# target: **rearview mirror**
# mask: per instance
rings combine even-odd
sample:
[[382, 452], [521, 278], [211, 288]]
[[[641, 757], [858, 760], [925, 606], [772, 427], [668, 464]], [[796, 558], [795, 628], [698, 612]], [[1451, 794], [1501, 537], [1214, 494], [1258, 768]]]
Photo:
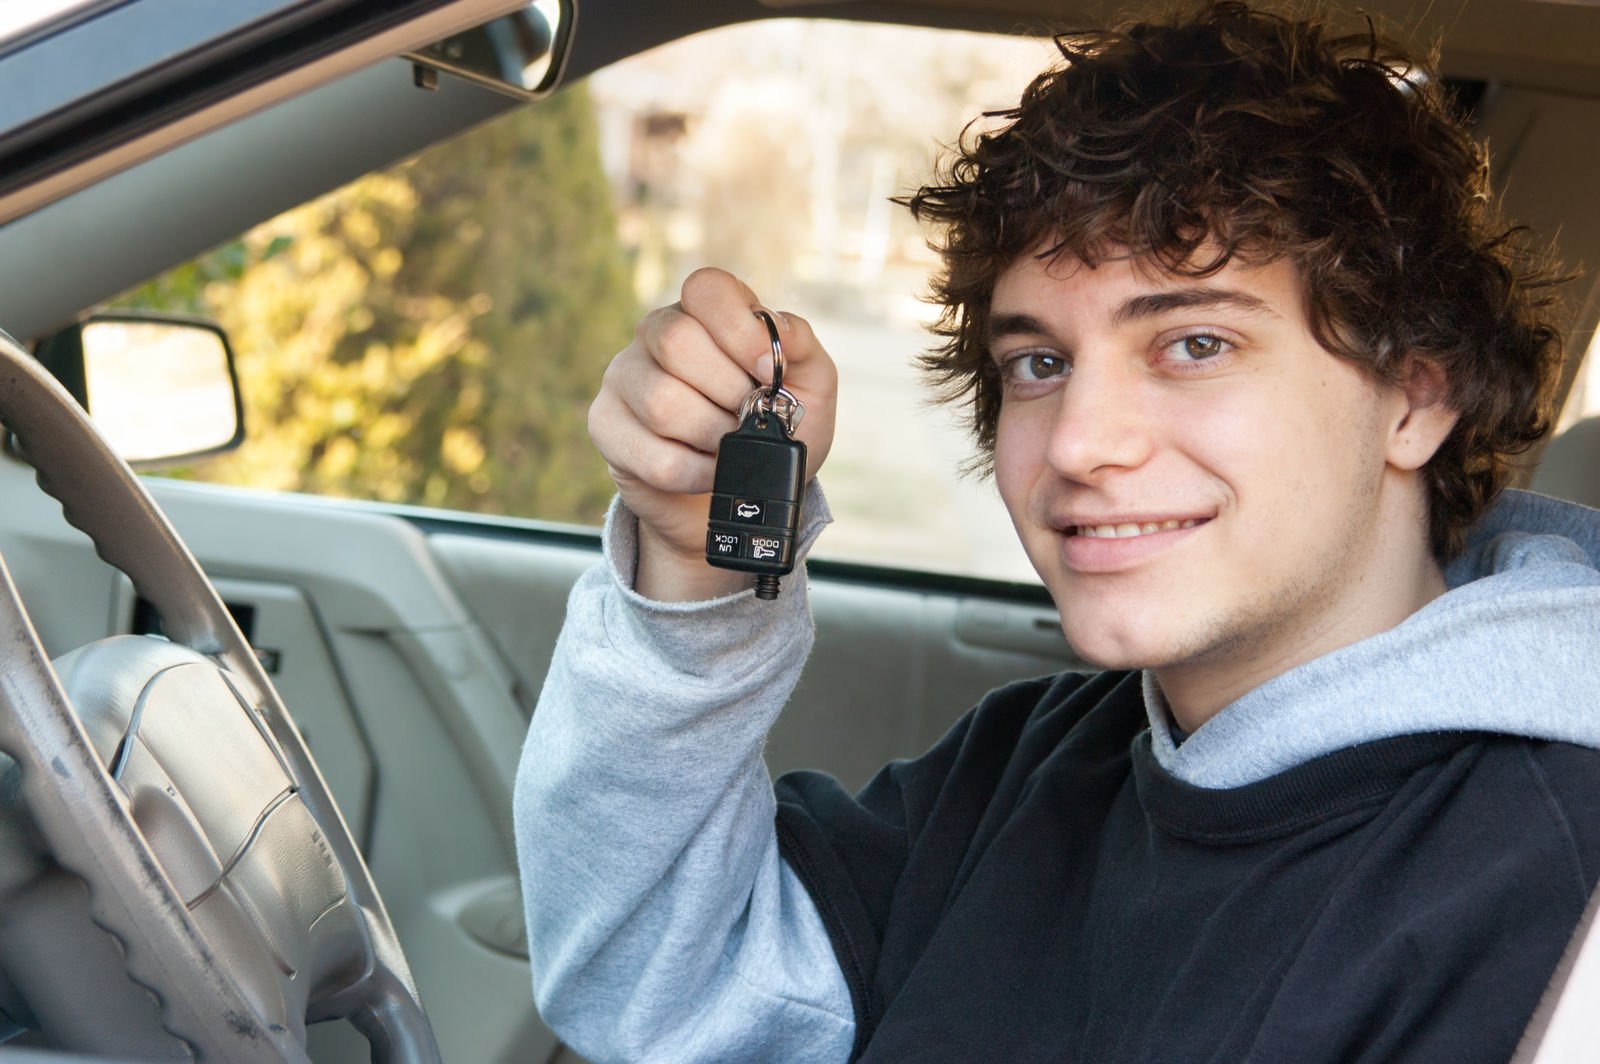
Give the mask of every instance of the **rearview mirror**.
[[418, 65], [452, 74], [524, 100], [537, 99], [554, 89], [562, 74], [570, 48], [576, 13], [575, 0], [533, 0], [520, 10], [464, 32], [423, 47], [406, 56]]
[[162, 315], [110, 313], [93, 315], [37, 344], [35, 354], [83, 405], [114, 451], [137, 469], [167, 465], [217, 454], [237, 447], [244, 438], [242, 408], [232, 351], [222, 330], [209, 322]]

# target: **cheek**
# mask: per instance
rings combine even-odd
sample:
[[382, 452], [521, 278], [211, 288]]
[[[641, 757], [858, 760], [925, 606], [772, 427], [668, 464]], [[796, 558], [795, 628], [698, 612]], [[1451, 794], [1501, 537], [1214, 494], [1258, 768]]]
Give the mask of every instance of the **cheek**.
[[1327, 368], [1316, 384], [1303, 390], [1299, 417], [1283, 430], [1285, 448], [1292, 448], [1295, 468], [1301, 472], [1294, 485], [1304, 497], [1323, 505], [1357, 503], [1373, 489], [1384, 466], [1381, 441], [1385, 421], [1379, 393], [1352, 367], [1337, 363]]
[[1368, 390], [1336, 373], [1310, 381], [1289, 381], [1232, 403], [1220, 403], [1196, 413], [1193, 455], [1217, 476], [1250, 519], [1241, 530], [1258, 540], [1266, 555], [1293, 554], [1345, 529], [1348, 512], [1370, 494], [1382, 463], [1373, 459], [1378, 420]]
[[1180, 396], [1156, 407], [1155, 423], [1163, 426], [1164, 450], [1178, 457], [1189, 477], [1195, 477], [1221, 489], [1235, 502], [1249, 493], [1249, 487], [1282, 467], [1284, 441], [1283, 411], [1258, 396], [1219, 389], [1213, 392]]
[[1043, 457], [1045, 435], [1032, 426], [1014, 410], [1003, 409], [997, 422], [994, 452], [994, 471], [997, 488], [1008, 509], [1015, 516], [1024, 502], [1034, 482]]

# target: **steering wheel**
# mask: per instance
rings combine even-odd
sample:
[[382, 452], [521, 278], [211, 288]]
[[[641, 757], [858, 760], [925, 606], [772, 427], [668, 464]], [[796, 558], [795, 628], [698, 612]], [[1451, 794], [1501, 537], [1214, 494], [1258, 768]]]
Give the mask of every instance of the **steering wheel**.
[[0, 559], [0, 1011], [41, 1030], [57, 1048], [145, 1060], [306, 1063], [306, 1023], [345, 1017], [370, 1040], [374, 1061], [437, 1064], [439, 1052], [392, 925], [353, 838], [304, 743], [251, 649], [194, 559], [132, 471], [110, 449], [72, 398], [12, 339], [0, 331], [0, 419], [65, 515], [158, 611], [167, 637], [115, 636], [72, 652], [52, 668], [5, 566]]

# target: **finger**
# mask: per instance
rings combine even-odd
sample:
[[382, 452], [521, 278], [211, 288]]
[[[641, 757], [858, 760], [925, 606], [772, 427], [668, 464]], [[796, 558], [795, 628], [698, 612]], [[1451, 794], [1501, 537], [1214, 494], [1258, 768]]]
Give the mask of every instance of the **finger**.
[[643, 427], [661, 437], [674, 440], [705, 453], [715, 453], [723, 435], [737, 427], [736, 415], [709, 398], [696, 389], [652, 362], [634, 372], [617, 376], [616, 387], [619, 397]]
[[[732, 275], [713, 268], [706, 268], [693, 272], [683, 284], [681, 304], [685, 312], [703, 324], [717, 346], [754, 379], [769, 384], [772, 378], [770, 336], [764, 323], [752, 311], [759, 305], [752, 290]], [[803, 398], [831, 397], [836, 387], [836, 376], [831, 362], [806, 321], [793, 314], [774, 313], [785, 360], [785, 386]]]
[[[833, 401], [837, 390], [837, 367], [818, 340], [809, 322], [804, 318], [792, 313], [785, 312], [776, 314], [785, 361], [785, 387], [814, 403], [819, 400]], [[757, 324], [765, 335], [765, 325], [757, 318]]]
[[[727, 271], [709, 267], [696, 270], [684, 281], [681, 293], [681, 305], [687, 314], [704, 325], [714, 343], [722, 350], [750, 377], [763, 382], [771, 381], [771, 345], [765, 325], [752, 313], [759, 301], [754, 291]], [[781, 337], [785, 324], [778, 318]], [[785, 349], [786, 365], [789, 353]]]
[[679, 307], [668, 307], [653, 313], [640, 323], [638, 334], [642, 347], [660, 368], [694, 388], [712, 402], [726, 410], [736, 411], [754, 386], [751, 375], [718, 346], [704, 325]]
[[711, 491], [715, 463], [714, 458], [678, 441], [660, 436], [645, 427], [615, 393], [603, 390], [591, 406], [589, 416], [590, 435], [621, 488], [626, 480], [633, 480], [658, 491], [673, 494], [701, 494]]

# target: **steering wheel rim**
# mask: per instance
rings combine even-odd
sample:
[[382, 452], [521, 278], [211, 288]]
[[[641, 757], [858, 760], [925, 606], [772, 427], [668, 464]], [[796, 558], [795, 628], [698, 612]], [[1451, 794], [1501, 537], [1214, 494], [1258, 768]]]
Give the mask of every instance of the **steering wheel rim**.
[[[369, 1039], [377, 1063], [436, 1064], [438, 1049], [391, 922], [364, 861], [308, 749], [253, 652], [188, 549], [128, 465], [114, 454], [71, 396], [10, 337], [0, 331], [0, 422], [10, 429], [41, 488], [60, 502], [67, 521], [88, 535], [99, 556], [128, 576], [138, 593], [158, 609], [168, 638], [217, 665], [239, 699], [253, 709], [338, 866], [362, 933], [356, 979], [308, 1003], [307, 1021], [346, 1017]], [[271, 1064], [308, 1060], [296, 1035], [261, 1016], [191, 914], [137, 823], [121, 785], [112, 779], [66, 694], [0, 558], [0, 749], [17, 763], [17, 787], [31, 830], [54, 862], [87, 885], [92, 921], [118, 941], [127, 976], [154, 996], [162, 1028], [188, 1046], [196, 1058]]]

